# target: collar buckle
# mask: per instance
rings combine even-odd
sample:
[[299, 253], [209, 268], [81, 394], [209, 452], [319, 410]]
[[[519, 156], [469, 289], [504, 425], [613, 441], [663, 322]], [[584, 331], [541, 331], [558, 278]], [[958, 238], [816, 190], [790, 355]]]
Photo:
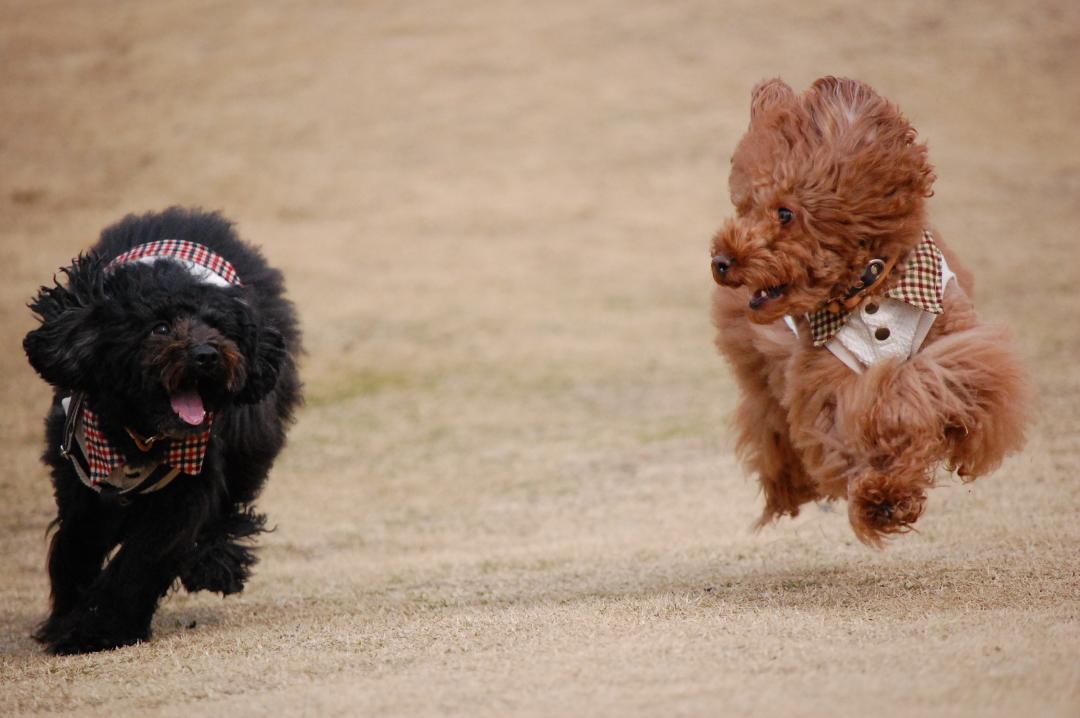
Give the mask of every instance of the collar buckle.
[[156, 442], [168, 438], [165, 434], [160, 434], [146, 438], [143, 437], [131, 428], [124, 426], [125, 430], [136, 446], [139, 450], [145, 453], [151, 450]]
[[885, 278], [889, 275], [896, 263], [896, 256], [890, 259], [878, 258], [872, 259], [866, 266], [859, 279], [859, 283], [849, 289], [843, 297], [830, 300], [826, 305], [826, 309], [833, 314], [839, 314], [843, 311], [851, 312], [861, 303], [864, 294], [881, 284]]

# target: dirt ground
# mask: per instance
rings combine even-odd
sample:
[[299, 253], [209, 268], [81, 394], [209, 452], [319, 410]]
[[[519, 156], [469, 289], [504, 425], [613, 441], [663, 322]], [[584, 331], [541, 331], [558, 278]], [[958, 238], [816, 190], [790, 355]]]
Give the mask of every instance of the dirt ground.
[[[0, 5], [0, 457], [0, 715], [196, 715], [1080, 715], [1080, 292], [1076, 291], [1080, 178], [1080, 7], [1076, 2], [749, 2], [585, 0], [570, 2], [42, 2]], [[939, 175], [932, 219], [976, 275], [981, 314], [1010, 324], [1039, 384], [1041, 417], [1025, 453], [971, 487], [944, 477], [915, 533], [878, 552], [854, 542], [841, 506], [751, 532], [762, 499], [734, 460], [726, 426], [736, 389], [711, 344], [707, 251], [710, 234], [728, 212], [727, 159], [747, 121], [750, 86], [778, 73], [799, 88], [825, 73], [861, 77], [898, 102], [929, 142]], [[53, 513], [48, 480], [38, 460], [47, 389], [26, 364], [19, 342], [33, 322], [24, 303], [51, 274], [123, 214], [173, 204], [222, 209], [284, 271], [305, 328], [307, 402], [260, 504], [279, 528], [264, 539], [259, 571], [240, 597], [171, 594], [158, 611], [151, 643], [91, 656], [48, 658], [27, 635], [46, 610], [45, 528]]]

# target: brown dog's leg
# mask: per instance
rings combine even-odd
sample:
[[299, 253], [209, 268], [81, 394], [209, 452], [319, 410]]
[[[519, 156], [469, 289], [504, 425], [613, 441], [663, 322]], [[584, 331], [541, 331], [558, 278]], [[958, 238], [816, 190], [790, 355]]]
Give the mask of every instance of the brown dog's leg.
[[879, 546], [886, 535], [907, 532], [923, 511], [927, 489], [932, 486], [934, 465], [943, 458], [944, 424], [939, 410], [937, 393], [927, 386], [925, 362], [918, 355], [911, 361], [884, 361], [870, 368], [856, 380], [846, 383], [838, 393], [838, 429], [847, 439], [852, 461], [848, 474], [849, 520], [858, 538], [867, 544]]
[[750, 406], [754, 402], [743, 399], [737, 415], [739, 452], [744, 461], [758, 476], [765, 499], [765, 506], [755, 526], [761, 527], [784, 515], [797, 516], [801, 505], [821, 497], [807, 475], [800, 459], [791, 445], [786, 428], [780, 425], [784, 418], [777, 405], [768, 407], [760, 422], [751, 424], [747, 421], [749, 414], [755, 413], [763, 407]]
[[[1007, 455], [1023, 447], [1025, 428], [1031, 418], [1033, 393], [1021, 362], [1012, 349], [1008, 333], [1000, 327], [978, 323], [962, 282], [945, 293], [945, 313], [936, 321], [927, 343], [915, 357], [899, 366], [889, 379], [890, 388], [881, 395], [893, 397], [894, 409], [883, 405], [875, 411], [877, 427], [864, 436], [881, 444], [880, 456], [901, 442], [913, 445], [891, 459], [890, 477], [905, 476], [914, 496], [931, 483], [929, 473], [939, 462], [946, 462], [967, 482], [994, 470]], [[904, 501], [900, 495], [899, 510], [886, 525], [909, 525], [917, 516], [922, 501]], [[891, 484], [866, 479], [854, 493], [863, 497], [864, 508], [872, 504], [870, 496], [888, 494]]]
[[884, 535], [907, 531], [922, 512], [926, 489], [933, 485], [933, 471], [943, 462], [949, 461], [967, 481], [994, 469], [1008, 453], [1021, 448], [1030, 396], [1023, 371], [998, 329], [981, 325], [940, 337], [909, 361], [876, 366], [861, 377], [852, 390], [841, 394], [842, 410], [846, 417], [844, 432], [855, 439], [853, 454], [856, 458], [848, 484], [849, 516], [859, 539], [876, 546]]
[[1010, 349], [1008, 334], [1003, 328], [989, 325], [981, 325], [944, 338], [933, 346], [927, 357], [933, 360], [938, 372], [945, 376], [956, 397], [963, 398], [947, 408], [946, 449], [948, 462], [963, 481], [971, 481], [994, 470], [1008, 454], [1020, 450], [1025, 442], [1025, 429], [1032, 415], [1033, 391], [1019, 358]]
[[712, 315], [718, 330], [716, 345], [730, 363], [740, 388], [740, 398], [735, 417], [737, 453], [745, 465], [758, 476], [767, 503], [758, 522], [759, 527], [783, 515], [797, 516], [800, 505], [818, 498], [819, 493], [807, 475], [802, 461], [791, 445], [786, 412], [778, 399], [783, 393], [784, 365], [794, 349], [796, 340], [786, 327], [753, 325], [745, 316], [746, 298], [743, 292], [722, 288], [715, 291]]
[[925, 475], [903, 476], [871, 472], [854, 479], [849, 484], [848, 509], [849, 521], [857, 537], [866, 544], [880, 548], [886, 536], [910, 531], [924, 509], [927, 488], [932, 487], [932, 480]]

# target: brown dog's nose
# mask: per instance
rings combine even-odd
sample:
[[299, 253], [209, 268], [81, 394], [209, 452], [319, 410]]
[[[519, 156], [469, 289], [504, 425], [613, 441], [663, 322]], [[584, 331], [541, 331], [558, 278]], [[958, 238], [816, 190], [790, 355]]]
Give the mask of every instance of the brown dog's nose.
[[724, 254], [717, 254], [712, 259], [711, 265], [713, 277], [718, 284], [722, 284], [724, 279], [734, 262], [734, 260]]

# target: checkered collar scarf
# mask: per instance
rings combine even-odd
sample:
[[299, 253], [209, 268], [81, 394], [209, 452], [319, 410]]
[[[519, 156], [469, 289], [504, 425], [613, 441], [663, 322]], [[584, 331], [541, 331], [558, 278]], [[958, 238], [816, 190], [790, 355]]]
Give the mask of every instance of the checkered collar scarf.
[[[922, 240], [910, 255], [899, 283], [886, 292], [884, 296], [898, 300], [933, 314], [943, 313], [942, 254], [934, 243], [930, 230], [924, 230]], [[824, 345], [834, 337], [845, 324], [851, 314], [841, 306], [839, 313], [834, 313], [825, 308], [806, 315], [810, 328], [814, 346]]]
[[161, 260], [169, 260], [180, 264], [200, 282], [219, 286], [243, 285], [234, 267], [228, 260], [203, 245], [184, 240], [172, 239], [164, 239], [138, 245], [115, 257], [108, 265], [110, 269], [129, 262], [152, 264]]
[[[114, 447], [101, 430], [98, 416], [84, 404], [81, 410], [81, 421], [85, 437], [85, 452], [92, 485], [97, 486], [107, 482], [108, 477], [125, 464], [123, 454]], [[200, 474], [209, 442], [213, 417], [212, 413], [207, 414], [207, 428], [201, 433], [178, 440], [169, 441], [164, 459], [160, 463], [177, 469], [184, 474], [193, 475]]]

